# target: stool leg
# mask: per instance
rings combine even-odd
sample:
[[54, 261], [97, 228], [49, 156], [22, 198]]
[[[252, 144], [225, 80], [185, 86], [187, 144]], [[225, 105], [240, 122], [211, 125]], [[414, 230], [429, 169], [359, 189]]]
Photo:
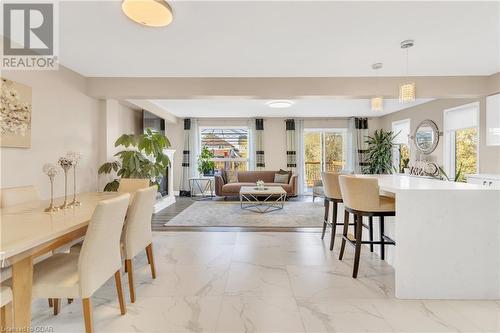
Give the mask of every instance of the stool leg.
[[384, 260], [385, 260], [385, 241], [383, 237], [384, 235], [384, 226], [385, 222], [384, 220], [384, 216], [380, 216], [380, 230], [381, 248], [381, 259]]
[[333, 208], [332, 227], [331, 234], [330, 247], [330, 251], [332, 251], [334, 247], [334, 241], [336, 232], [337, 218], [338, 206], [338, 202], [333, 202]]
[[[373, 241], [373, 217], [371, 216], [369, 216], [369, 239], [372, 243]], [[370, 252], [373, 252], [373, 244], [370, 244]]]
[[352, 278], [357, 278], [358, 271], [359, 267], [360, 255], [361, 251], [362, 233], [362, 216], [355, 216], [356, 233], [355, 237], [356, 241], [355, 248], [355, 254], [353, 272]]
[[[346, 237], [348, 232], [349, 222], [349, 212], [346, 210], [345, 209], [344, 219], [343, 236]], [[346, 240], [343, 238], [342, 237], [341, 247], [339, 255], [339, 260], [342, 260], [345, 248]]]
[[323, 226], [321, 239], [324, 239], [325, 234], [328, 221], [329, 206], [329, 202], [325, 197], [324, 201], [324, 205], [325, 209], [324, 216]]

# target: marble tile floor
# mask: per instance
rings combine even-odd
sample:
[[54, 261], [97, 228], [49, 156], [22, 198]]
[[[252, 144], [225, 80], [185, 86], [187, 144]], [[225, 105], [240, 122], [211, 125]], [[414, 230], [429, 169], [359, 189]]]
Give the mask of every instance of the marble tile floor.
[[[353, 249], [348, 247], [344, 261], [337, 261], [339, 238], [333, 253], [329, 251], [327, 241], [322, 242], [319, 233], [267, 232], [168, 232], [154, 234], [154, 244], [157, 278], [152, 281], [145, 254], [135, 259], [136, 303], [130, 304], [126, 274], [122, 279], [127, 305], [127, 315], [120, 316], [113, 280], [111, 280], [92, 297], [95, 332], [500, 332], [500, 301], [483, 301], [397, 300], [394, 295], [394, 271], [366, 249], [362, 255], [359, 278], [355, 280], [351, 278]], [[33, 305], [33, 326], [52, 327], [54, 332], [84, 332], [81, 302], [77, 300], [69, 305], [64, 301], [60, 315], [54, 317], [45, 300], [34, 300]]]

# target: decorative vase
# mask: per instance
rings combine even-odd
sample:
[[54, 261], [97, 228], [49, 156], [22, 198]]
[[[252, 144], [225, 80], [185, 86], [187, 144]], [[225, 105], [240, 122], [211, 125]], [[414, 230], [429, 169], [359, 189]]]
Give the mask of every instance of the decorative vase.
[[57, 166], [53, 164], [48, 163], [43, 166], [43, 172], [49, 177], [51, 189], [50, 202], [49, 207], [48, 207], [43, 211], [48, 212], [55, 212], [59, 210], [59, 208], [55, 206], [54, 205], [53, 185], [55, 176], [57, 175], [59, 171]]
[[72, 161], [73, 171], [73, 199], [70, 205], [74, 207], [77, 207], [81, 205], [81, 201], [80, 203], [76, 198], [76, 192], [77, 194], [76, 187], [76, 167], [78, 163], [81, 158], [81, 154], [78, 152], [68, 152], [66, 156], [68, 159]]
[[60, 207], [60, 209], [67, 209], [73, 207], [68, 202], [67, 198], [68, 182], [68, 172], [71, 167], [73, 162], [69, 159], [66, 157], [61, 157], [58, 162], [64, 172], [65, 184], [65, 191], [64, 202]]

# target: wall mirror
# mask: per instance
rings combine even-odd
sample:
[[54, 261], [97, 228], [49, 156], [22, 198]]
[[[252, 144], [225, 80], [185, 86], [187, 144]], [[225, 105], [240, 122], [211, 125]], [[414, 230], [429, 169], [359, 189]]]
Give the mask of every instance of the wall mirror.
[[436, 148], [438, 144], [439, 140], [439, 136], [440, 134], [437, 126], [432, 120], [428, 120], [428, 119], [421, 122], [417, 127], [415, 131], [413, 139], [418, 150], [425, 154], [429, 154], [433, 152]]

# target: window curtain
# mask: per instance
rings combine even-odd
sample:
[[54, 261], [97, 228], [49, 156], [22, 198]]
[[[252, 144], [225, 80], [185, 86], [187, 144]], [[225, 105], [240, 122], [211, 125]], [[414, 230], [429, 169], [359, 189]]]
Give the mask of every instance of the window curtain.
[[347, 146], [348, 148], [346, 166], [344, 170], [345, 172], [358, 174], [363, 173], [363, 168], [368, 165], [365, 161], [365, 157], [367, 150], [366, 138], [368, 135], [368, 118], [350, 118], [348, 123], [347, 140]]
[[189, 173], [190, 177], [199, 177], [198, 164], [198, 158], [201, 152], [200, 141], [201, 143], [198, 123], [198, 119], [191, 118], [190, 121], [189, 139], [190, 147], [190, 166]]
[[191, 157], [190, 146], [191, 132], [190, 134], [191, 126], [191, 119], [184, 119], [184, 142], [182, 162], [182, 168], [180, 186], [180, 191], [179, 196], [190, 196], [189, 180], [190, 176], [190, 171]]
[[252, 118], [247, 121], [248, 133], [248, 162], [249, 166], [248, 167], [250, 171], [256, 170], [256, 145], [255, 140], [256, 124], [256, 120]]
[[296, 156], [297, 155], [296, 148], [296, 142], [295, 123], [295, 119], [288, 119], [285, 121], [286, 127], [286, 150], [287, 164], [287, 168], [291, 170], [295, 169], [297, 165]]
[[295, 144], [296, 150], [296, 172], [298, 176], [297, 181], [297, 194], [301, 195], [304, 194], [305, 175], [304, 168], [304, 121], [301, 119], [295, 119], [295, 134], [296, 146]]
[[259, 171], [266, 167], [265, 166], [265, 156], [263, 143], [264, 121], [263, 119], [255, 119], [255, 153], [256, 167]]

